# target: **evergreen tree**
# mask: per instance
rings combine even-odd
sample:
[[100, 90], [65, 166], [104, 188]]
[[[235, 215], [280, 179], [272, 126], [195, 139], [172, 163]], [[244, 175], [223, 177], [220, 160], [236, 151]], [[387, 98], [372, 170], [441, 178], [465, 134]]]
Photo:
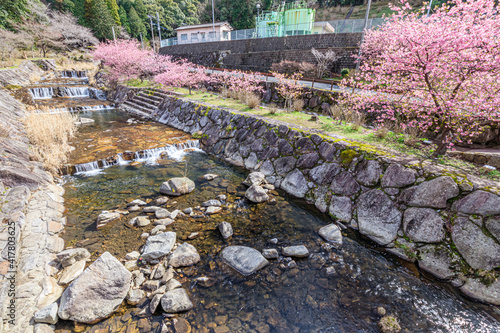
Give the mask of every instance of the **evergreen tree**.
[[11, 22], [20, 22], [23, 17], [29, 12], [29, 6], [27, 0], [0, 0], [0, 28], [13, 29]]
[[116, 25], [114, 20], [108, 7], [105, 0], [86, 0], [85, 7], [85, 19], [87, 24], [93, 31], [96, 37], [100, 39], [113, 39], [112, 27]]
[[131, 32], [131, 30], [128, 18], [127, 19], [127, 14], [125, 10], [122, 6], [119, 6], [119, 13], [121, 25], [124, 27], [128, 34], [132, 33]]
[[106, 0], [106, 3], [110, 13], [111, 13], [111, 15], [117, 25], [121, 25], [120, 18], [118, 10], [119, 10], [116, 0]]
[[147, 30], [144, 24], [138, 15], [137, 11], [132, 7], [129, 13], [129, 21], [131, 33], [132, 36], [137, 39], [140, 39], [140, 34], [141, 32], [144, 38], [145, 38], [147, 34]]
[[72, 12], [74, 16], [78, 19], [78, 23], [82, 25], [85, 25], [85, 17], [84, 19], [85, 13], [85, 0], [73, 0], [74, 6], [74, 8]]

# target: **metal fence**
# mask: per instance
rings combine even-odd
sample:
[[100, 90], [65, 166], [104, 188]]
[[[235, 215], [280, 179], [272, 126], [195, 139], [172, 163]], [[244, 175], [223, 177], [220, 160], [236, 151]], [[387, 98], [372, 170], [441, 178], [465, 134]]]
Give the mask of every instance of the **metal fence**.
[[[247, 29], [221, 33], [215, 32], [192, 34], [182, 34], [177, 37], [168, 38], [161, 41], [161, 47], [168, 46], [186, 44], [200, 43], [220, 41], [237, 40], [241, 40], [257, 38], [264, 38], [280, 36], [292, 36], [314, 34], [343, 33], [359, 33], [363, 31], [365, 19], [353, 19], [351, 20], [335, 20], [301, 24], [289, 25], [282, 27], [283, 31], [279, 34], [276, 27], [270, 26], [265, 29]], [[367, 25], [367, 29], [375, 28], [383, 24], [384, 19], [380, 18], [368, 19]]]

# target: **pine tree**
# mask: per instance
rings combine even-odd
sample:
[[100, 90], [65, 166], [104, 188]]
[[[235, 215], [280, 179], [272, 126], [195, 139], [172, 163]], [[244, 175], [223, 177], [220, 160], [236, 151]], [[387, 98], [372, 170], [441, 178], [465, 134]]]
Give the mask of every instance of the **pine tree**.
[[110, 13], [111, 13], [111, 15], [117, 25], [121, 25], [120, 18], [118, 10], [119, 10], [116, 0], [106, 0], [106, 3]]
[[125, 10], [122, 6], [119, 6], [119, 13], [121, 25], [124, 27], [128, 34], [132, 33], [131, 32], [131, 30], [128, 18], [127, 19], [127, 14]]
[[85, 20], [87, 24], [93, 31], [96, 37], [100, 39], [113, 39], [112, 27], [115, 26], [115, 22], [107, 5], [105, 0], [86, 0], [85, 5]]
[[137, 39], [140, 39], [140, 33], [142, 33], [143, 37], [145, 37], [147, 33], [147, 29], [146, 28], [135, 9], [132, 7], [129, 13], [129, 21], [130, 25], [131, 35]]

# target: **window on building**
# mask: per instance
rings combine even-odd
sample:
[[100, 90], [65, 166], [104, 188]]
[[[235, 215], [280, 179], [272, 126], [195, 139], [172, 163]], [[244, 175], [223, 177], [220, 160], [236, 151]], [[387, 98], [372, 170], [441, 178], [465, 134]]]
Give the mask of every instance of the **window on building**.
[[210, 40], [215, 40], [216, 34], [214, 31], [210, 31], [212, 32], [209, 32], [208, 37]]
[[198, 40], [198, 33], [191, 33], [191, 40], [196, 40], [194, 41]]
[[205, 41], [205, 33], [203, 32], [201, 33], [200, 34], [200, 39], [203, 41]]
[[224, 31], [223, 34], [223, 38], [224, 40], [228, 40], [229, 38], [229, 32], [228, 31]]
[[187, 39], [187, 34], [181, 34], [181, 41], [187, 41], [188, 37]]

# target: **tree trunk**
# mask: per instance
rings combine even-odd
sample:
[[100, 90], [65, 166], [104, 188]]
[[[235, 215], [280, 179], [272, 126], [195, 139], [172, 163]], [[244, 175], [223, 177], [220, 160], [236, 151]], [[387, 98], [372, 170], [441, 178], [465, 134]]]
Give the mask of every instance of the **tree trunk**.
[[437, 147], [433, 154], [432, 153], [431, 157], [435, 158], [439, 156], [444, 155], [447, 151], [448, 147], [448, 143], [446, 139], [449, 132], [449, 130], [445, 130], [439, 137], [439, 142], [437, 143]]

